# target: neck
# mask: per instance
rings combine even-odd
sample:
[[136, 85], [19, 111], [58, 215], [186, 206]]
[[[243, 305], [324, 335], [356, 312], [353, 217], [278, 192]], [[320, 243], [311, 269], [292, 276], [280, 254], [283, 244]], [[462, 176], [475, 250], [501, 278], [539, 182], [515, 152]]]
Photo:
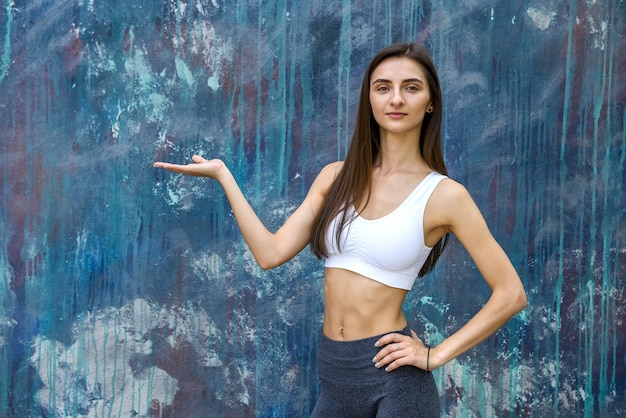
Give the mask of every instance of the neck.
[[410, 169], [414, 170], [417, 167], [425, 166], [426, 164], [419, 151], [420, 143], [419, 134], [415, 135], [400, 135], [381, 132], [381, 146], [379, 155], [375, 164], [377, 166], [385, 171], [391, 171], [401, 169]]

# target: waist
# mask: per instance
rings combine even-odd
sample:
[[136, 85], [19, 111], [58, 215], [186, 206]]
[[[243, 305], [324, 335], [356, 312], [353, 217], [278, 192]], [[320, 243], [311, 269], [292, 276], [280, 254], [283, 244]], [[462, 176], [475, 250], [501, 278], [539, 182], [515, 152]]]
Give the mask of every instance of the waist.
[[318, 358], [318, 371], [322, 379], [355, 385], [367, 383], [371, 384], [381, 380], [385, 380], [388, 376], [385, 372], [373, 366], [372, 359], [380, 349], [374, 346], [375, 342], [381, 337], [392, 332], [410, 335], [410, 329], [408, 325], [404, 328], [371, 336], [366, 338], [350, 341], [337, 341], [329, 338], [323, 333], [320, 338]]
[[402, 310], [402, 304], [408, 291], [402, 289], [389, 287], [368, 278], [347, 270], [330, 268], [325, 270], [324, 293], [324, 332], [327, 337], [340, 341], [356, 340], [404, 328], [407, 323]]
[[337, 358], [342, 358], [346, 359], [350, 358], [354, 358], [356, 353], [366, 352], [370, 363], [373, 356], [369, 356], [369, 352], [377, 353], [382, 347], [374, 347], [375, 342], [383, 336], [392, 333], [397, 333], [409, 336], [411, 335], [411, 329], [408, 324], [403, 327], [398, 329], [381, 333], [356, 340], [346, 341], [337, 341], [328, 337], [323, 331], [320, 340], [320, 350], [325, 349], [330, 349]]

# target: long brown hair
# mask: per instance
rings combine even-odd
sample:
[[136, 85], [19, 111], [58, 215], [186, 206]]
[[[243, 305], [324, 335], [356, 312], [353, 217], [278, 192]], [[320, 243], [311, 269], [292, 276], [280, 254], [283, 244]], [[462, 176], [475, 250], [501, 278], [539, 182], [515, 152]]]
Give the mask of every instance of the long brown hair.
[[[373, 115], [369, 99], [371, 75], [381, 62], [391, 57], [407, 57], [417, 62], [424, 69], [430, 92], [433, 111], [425, 114], [420, 135], [420, 152], [426, 163], [435, 171], [447, 176], [447, 171], [443, 157], [441, 137], [442, 109], [442, 98], [438, 76], [432, 59], [426, 48], [418, 44], [397, 43], [384, 48], [371, 60], [363, 78], [355, 127], [343, 167], [330, 187], [327, 196], [313, 228], [310, 241], [311, 250], [318, 258], [327, 257], [326, 232], [336, 216], [341, 213], [340, 223], [335, 238], [339, 249], [340, 233], [351, 221], [347, 215], [349, 206], [362, 207], [367, 206], [372, 169], [380, 151], [380, 128]], [[449, 235], [445, 234], [434, 246], [418, 276], [421, 277], [431, 271], [445, 247]]]

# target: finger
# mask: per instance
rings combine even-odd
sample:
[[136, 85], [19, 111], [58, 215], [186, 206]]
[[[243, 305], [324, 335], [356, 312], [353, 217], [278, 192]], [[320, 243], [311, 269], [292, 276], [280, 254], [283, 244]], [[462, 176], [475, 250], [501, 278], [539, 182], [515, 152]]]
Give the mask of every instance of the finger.
[[375, 347], [383, 347], [391, 343], [402, 341], [406, 336], [402, 334], [396, 333], [389, 333], [391, 334], [387, 334], [382, 337], [375, 343]]
[[174, 164], [163, 162], [156, 162], [152, 165], [156, 168], [160, 168], [172, 171], [176, 171], [179, 166]]
[[161, 168], [172, 171], [180, 171], [180, 169], [185, 166], [182, 166], [178, 165], [169, 163], [161, 162], [157, 162], [152, 165], [157, 168]]
[[398, 343], [391, 343], [389, 344], [379, 351], [373, 359], [376, 367], [379, 368], [384, 366], [390, 363], [400, 357], [404, 355], [402, 351], [406, 348], [405, 345], [400, 342]]
[[[403, 365], [408, 364], [409, 360], [408, 355], [411, 352], [407, 352], [406, 348], [398, 345], [396, 350], [391, 352], [375, 364], [375, 367], [380, 368], [384, 367], [386, 371], [391, 371]], [[397, 346], [394, 343], [393, 346]]]
[[391, 353], [400, 349], [404, 348], [406, 344], [399, 346], [398, 344], [410, 342], [412, 338], [403, 334], [394, 333], [390, 333], [392, 334], [387, 334], [379, 339], [375, 344], [376, 347], [382, 347], [373, 360], [375, 364], [387, 356]]
[[195, 171], [194, 168], [195, 164], [185, 165], [181, 165], [165, 163], [159, 163], [154, 166], [157, 167], [162, 168], [175, 173], [188, 175], [195, 176], [201, 175]]
[[387, 372], [391, 372], [403, 366], [410, 364], [406, 357], [402, 357], [392, 362], [387, 366], [383, 369]]
[[388, 343], [376, 354], [373, 360], [375, 363], [380, 361], [385, 358], [392, 353], [398, 350], [398, 343]]

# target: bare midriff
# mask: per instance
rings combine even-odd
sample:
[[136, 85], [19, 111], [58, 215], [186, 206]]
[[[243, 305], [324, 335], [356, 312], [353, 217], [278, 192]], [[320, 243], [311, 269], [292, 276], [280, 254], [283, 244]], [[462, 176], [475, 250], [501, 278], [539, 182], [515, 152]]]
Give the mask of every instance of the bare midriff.
[[325, 272], [324, 289], [324, 296], [325, 302], [323, 331], [326, 337], [334, 340], [353, 341], [403, 329], [408, 324], [402, 311], [402, 304], [407, 293], [404, 289], [393, 288], [348, 270], [333, 268], [327, 268]]

